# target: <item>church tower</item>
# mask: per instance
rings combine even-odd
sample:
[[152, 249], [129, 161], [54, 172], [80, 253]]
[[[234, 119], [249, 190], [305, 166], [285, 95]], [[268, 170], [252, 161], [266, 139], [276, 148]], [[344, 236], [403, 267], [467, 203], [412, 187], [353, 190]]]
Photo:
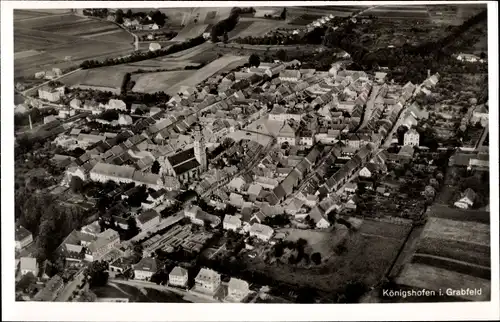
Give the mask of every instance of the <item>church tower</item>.
[[201, 132], [201, 129], [199, 125], [195, 127], [194, 134], [194, 152], [196, 160], [201, 164], [200, 168], [201, 172], [203, 172], [207, 170], [207, 160], [206, 153], [205, 140]]

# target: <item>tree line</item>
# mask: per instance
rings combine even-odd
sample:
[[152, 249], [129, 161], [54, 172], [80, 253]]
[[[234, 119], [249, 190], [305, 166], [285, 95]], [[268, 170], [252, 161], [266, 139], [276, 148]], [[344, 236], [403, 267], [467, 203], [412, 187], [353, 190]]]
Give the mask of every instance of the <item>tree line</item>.
[[130, 63], [151, 59], [175, 53], [197, 46], [205, 42], [204, 36], [200, 35], [199, 37], [193, 38], [181, 43], [172, 45], [169, 47], [161, 49], [155, 51], [151, 51], [143, 52], [137, 51], [127, 56], [120, 57], [116, 58], [107, 58], [101, 61], [97, 60], [85, 60], [80, 64], [80, 68], [84, 69], [88, 69]]

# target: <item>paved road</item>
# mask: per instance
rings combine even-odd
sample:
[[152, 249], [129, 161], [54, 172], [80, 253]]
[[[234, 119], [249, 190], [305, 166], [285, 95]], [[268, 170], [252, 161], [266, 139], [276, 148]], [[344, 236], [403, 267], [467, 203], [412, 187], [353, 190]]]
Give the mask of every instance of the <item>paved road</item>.
[[63, 290], [56, 299], [56, 302], [68, 302], [70, 297], [75, 290], [76, 290], [79, 284], [83, 281], [84, 277], [84, 269], [82, 269], [77, 273], [76, 273], [72, 281], [67, 284]]
[[114, 284], [124, 284], [140, 288], [138, 289], [144, 288], [148, 288], [155, 289], [161, 291], [168, 292], [172, 292], [177, 294], [183, 296], [185, 300], [190, 301], [196, 303], [219, 303], [219, 301], [215, 299], [211, 299], [206, 297], [197, 296], [196, 294], [188, 292], [188, 291], [168, 286], [164, 285], [159, 285], [155, 283], [145, 281], [133, 280], [125, 280], [111, 279], [110, 282]]

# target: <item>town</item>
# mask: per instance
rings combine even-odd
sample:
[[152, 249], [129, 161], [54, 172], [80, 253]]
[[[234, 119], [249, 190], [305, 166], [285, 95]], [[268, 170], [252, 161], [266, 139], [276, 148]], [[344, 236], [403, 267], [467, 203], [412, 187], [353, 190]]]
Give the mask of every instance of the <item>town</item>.
[[[366, 6], [227, 8], [198, 8], [172, 15], [174, 8], [164, 10], [88, 9], [54, 13], [27, 10], [14, 13], [16, 50], [15, 163], [15, 195], [16, 301], [93, 302], [290, 303], [366, 303], [395, 301], [380, 290], [459, 288], [482, 288], [481, 294], [451, 295], [435, 301], [490, 301], [490, 267], [489, 112], [485, 6], [456, 4], [435, 6]], [[95, 46], [95, 53], [80, 54], [67, 47], [58, 54], [65, 58], [56, 62], [42, 55], [25, 29], [64, 35], [53, 44], [78, 38], [83, 48]], [[115, 52], [107, 52], [110, 43], [116, 44]], [[427, 25], [428, 16], [440, 22]]]

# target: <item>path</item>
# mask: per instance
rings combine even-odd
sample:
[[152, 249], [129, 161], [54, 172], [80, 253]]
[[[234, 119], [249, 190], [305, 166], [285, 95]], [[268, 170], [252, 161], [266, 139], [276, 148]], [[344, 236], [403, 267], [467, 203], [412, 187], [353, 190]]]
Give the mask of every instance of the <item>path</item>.
[[73, 293], [77, 288], [79, 284], [81, 284], [84, 278], [84, 269], [81, 269], [80, 271], [76, 273], [72, 281], [65, 286], [63, 290], [58, 296], [56, 299], [56, 302], [68, 302]]
[[61, 78], [72, 74], [81, 70], [81, 68], [79, 68], [64, 74], [51, 80], [49, 80], [43, 83], [30, 88], [25, 90], [21, 92], [16, 91], [16, 92], [24, 97], [26, 97], [30, 95], [30, 92], [36, 90], [41, 87], [46, 85], [52, 81], [56, 81]]

